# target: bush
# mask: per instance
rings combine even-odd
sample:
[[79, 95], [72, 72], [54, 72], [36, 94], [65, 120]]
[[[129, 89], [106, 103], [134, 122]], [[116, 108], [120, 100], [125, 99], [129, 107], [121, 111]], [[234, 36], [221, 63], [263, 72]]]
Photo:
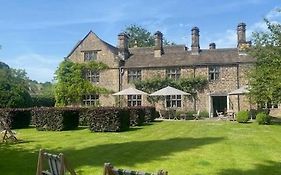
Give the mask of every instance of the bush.
[[83, 116], [84, 120], [89, 125], [89, 129], [92, 131], [99, 132], [110, 132], [125, 131], [129, 129], [130, 123], [129, 111], [128, 108], [124, 108], [106, 107], [101, 107], [97, 108], [87, 108], [82, 110], [80, 116]]
[[209, 112], [205, 111], [201, 111], [203, 112], [200, 112], [199, 116], [203, 118], [209, 118]]
[[54, 97], [42, 96], [32, 96], [32, 106], [35, 107], [54, 107], [55, 105], [55, 99]]
[[247, 123], [249, 119], [249, 112], [247, 111], [239, 111], [236, 116], [236, 118], [237, 122], [242, 123]]
[[142, 107], [131, 107], [129, 108], [128, 108], [130, 115], [129, 113], [130, 117], [130, 126], [139, 126], [143, 125], [145, 118], [145, 109]]
[[146, 123], [153, 122], [157, 117], [158, 119], [160, 115], [158, 111], [156, 111], [155, 107], [149, 106], [145, 106], [143, 107], [145, 112], [144, 122]]
[[31, 113], [29, 108], [1, 108], [0, 111], [0, 117], [2, 117], [5, 122], [6, 122], [11, 129], [16, 129], [25, 128], [29, 127], [29, 126], [31, 122]]
[[36, 127], [37, 130], [46, 130], [55, 131], [70, 130], [75, 129], [78, 127], [79, 121], [79, 108], [57, 108], [53, 107], [55, 108], [34, 108], [32, 111], [32, 117], [33, 123]]
[[251, 109], [250, 112], [250, 117], [251, 115], [252, 119], [256, 119], [257, 114], [261, 113], [265, 113], [265, 114], [269, 115], [270, 110], [268, 109], [264, 109], [258, 108], [260, 109]]
[[258, 123], [258, 124], [262, 125], [266, 125], [270, 124], [271, 120], [271, 116], [263, 112], [259, 113], [256, 115], [256, 120]]
[[193, 119], [194, 117], [192, 116], [198, 112], [195, 111], [189, 111], [186, 113], [187, 119]]

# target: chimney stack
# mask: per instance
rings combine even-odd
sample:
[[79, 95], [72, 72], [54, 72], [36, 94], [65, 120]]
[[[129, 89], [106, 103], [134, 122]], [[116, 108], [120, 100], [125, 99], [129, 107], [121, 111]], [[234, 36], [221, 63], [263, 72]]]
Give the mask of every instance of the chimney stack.
[[244, 23], [239, 23], [237, 27], [237, 40], [238, 44], [237, 42], [237, 46], [239, 49], [242, 45], [247, 43], [246, 40], [246, 24]]
[[191, 49], [191, 53], [194, 55], [198, 55], [200, 51], [199, 38], [200, 34], [199, 36], [199, 28], [197, 27], [193, 27], [191, 31], [192, 32], [191, 36], [192, 34], [192, 40]]
[[209, 45], [209, 49], [212, 50], [216, 49], [216, 44], [214, 43], [210, 43]]
[[160, 56], [164, 53], [163, 48], [163, 34], [159, 31], [157, 31], [154, 35], [155, 39], [154, 54], [155, 57], [162, 57]]
[[128, 40], [129, 38], [127, 34], [123, 32], [124, 33], [120, 33], [118, 36], [119, 43], [118, 46], [119, 52], [119, 56], [123, 59], [121, 60], [125, 60], [128, 59], [129, 55], [128, 44]]

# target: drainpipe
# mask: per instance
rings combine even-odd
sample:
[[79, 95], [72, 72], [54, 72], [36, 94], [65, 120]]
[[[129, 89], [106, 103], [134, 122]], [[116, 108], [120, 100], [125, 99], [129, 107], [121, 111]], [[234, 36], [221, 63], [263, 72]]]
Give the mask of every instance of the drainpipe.
[[[119, 74], [118, 87], [118, 91], [121, 91], [122, 89], [122, 81], [123, 83], [122, 79], [123, 81], [122, 77], [124, 73], [124, 68], [125, 67], [121, 66], [119, 68]], [[121, 107], [121, 99], [119, 95], [118, 98], [118, 106]]]
[[[239, 73], [239, 62], [237, 65], [237, 88], [238, 90], [240, 86]], [[239, 97], [237, 99], [238, 107], [238, 111], [240, 111], [240, 95], [236, 96]]]

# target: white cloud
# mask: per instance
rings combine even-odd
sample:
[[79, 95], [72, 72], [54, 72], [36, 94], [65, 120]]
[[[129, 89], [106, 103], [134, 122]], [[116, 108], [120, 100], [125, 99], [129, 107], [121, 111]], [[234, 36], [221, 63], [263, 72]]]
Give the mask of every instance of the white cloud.
[[42, 55], [34, 53], [28, 53], [30, 54], [20, 55], [18, 56], [13, 59], [9, 59], [5, 61], [10, 67], [20, 69], [24, 69], [27, 73], [27, 75], [30, 79], [40, 81], [38, 82], [52, 81], [53, 77], [54, 77], [54, 73], [59, 64], [62, 60], [62, 57], [58, 56], [59, 57], [52, 56]]

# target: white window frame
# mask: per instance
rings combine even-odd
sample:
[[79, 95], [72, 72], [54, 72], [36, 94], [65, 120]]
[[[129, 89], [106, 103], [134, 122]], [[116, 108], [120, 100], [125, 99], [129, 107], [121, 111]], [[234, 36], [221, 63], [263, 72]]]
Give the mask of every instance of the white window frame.
[[141, 69], [128, 69], [128, 83], [131, 83], [137, 80], [141, 80], [142, 73]]
[[128, 95], [127, 98], [127, 105], [128, 107], [135, 106], [141, 106], [142, 104], [142, 96], [140, 95]]
[[82, 103], [83, 101], [83, 106], [98, 106], [99, 102], [99, 95], [95, 94], [90, 94], [92, 95], [84, 95], [83, 98]]
[[166, 69], [166, 77], [174, 80], [178, 80], [180, 78], [181, 74], [181, 69], [179, 68], [168, 68], [170, 69]]
[[168, 95], [170, 96], [166, 96], [166, 103], [165, 103], [167, 108], [175, 108], [173, 107], [177, 108], [181, 108], [182, 106], [182, 99], [181, 95]]
[[209, 76], [209, 81], [213, 81], [221, 79], [220, 78], [220, 67], [218, 66], [209, 66], [208, 71], [208, 76], [209, 74], [208, 78]]

